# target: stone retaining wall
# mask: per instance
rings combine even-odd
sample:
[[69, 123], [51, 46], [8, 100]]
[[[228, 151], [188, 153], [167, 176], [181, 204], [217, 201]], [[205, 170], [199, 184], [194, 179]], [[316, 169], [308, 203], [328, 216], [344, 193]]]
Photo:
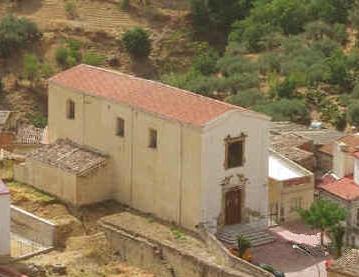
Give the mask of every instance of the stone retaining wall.
[[11, 231], [23, 237], [48, 247], [54, 246], [56, 243], [56, 230], [57, 226], [51, 222], [36, 216], [30, 213], [15, 206], [11, 206]]
[[260, 277], [267, 277], [272, 275], [267, 273], [245, 262], [241, 263], [237, 263], [237, 269], [229, 267], [214, 255], [214, 260], [210, 261], [204, 260], [197, 257], [186, 252], [186, 253], [163, 241], [159, 241], [122, 229], [117, 225], [110, 224], [109, 222], [100, 221], [99, 224], [103, 229], [110, 244], [117, 252], [120, 257], [125, 261], [135, 266], [148, 270], [157, 276], [170, 277]]
[[235, 256], [226, 248], [223, 245], [215, 236], [209, 232], [203, 227], [200, 226], [198, 230], [201, 237], [213, 254], [217, 256], [221, 261], [224, 265], [234, 269], [241, 270], [245, 269], [253, 275], [251, 276], [266, 276], [270, 277], [274, 276], [270, 273], [265, 271], [260, 268], [255, 266], [248, 262]]

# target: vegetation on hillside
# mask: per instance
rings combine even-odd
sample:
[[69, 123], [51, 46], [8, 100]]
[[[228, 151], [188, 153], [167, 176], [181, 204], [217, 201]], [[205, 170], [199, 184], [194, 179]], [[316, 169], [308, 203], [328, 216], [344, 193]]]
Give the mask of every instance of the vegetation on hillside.
[[[215, 50], [209, 49], [201, 58], [205, 66], [198, 66], [198, 59], [194, 60], [192, 65], [187, 72], [166, 74], [161, 78], [164, 82], [216, 98], [220, 97], [231, 103], [247, 107], [270, 115], [275, 120], [290, 120], [307, 124], [311, 119], [311, 112], [316, 111], [320, 119], [342, 130], [346, 128], [347, 122], [359, 127], [359, 100], [355, 92], [358, 88], [359, 58], [359, 49], [356, 42], [359, 31], [359, 6], [352, 0], [258, 0], [252, 1], [240, 0], [209, 0], [191, 0], [191, 14], [194, 30], [202, 37], [207, 37], [210, 43], [213, 36], [219, 37], [216, 31], [225, 37], [225, 49], [219, 51], [220, 55], [211, 55]], [[218, 45], [211, 45], [218, 49]], [[200, 68], [206, 68], [205, 72]]]

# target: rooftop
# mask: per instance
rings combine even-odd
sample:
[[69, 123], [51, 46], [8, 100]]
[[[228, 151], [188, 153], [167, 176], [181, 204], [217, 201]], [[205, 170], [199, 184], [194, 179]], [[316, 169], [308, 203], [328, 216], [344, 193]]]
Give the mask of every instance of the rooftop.
[[[197, 126], [203, 126], [226, 112], [235, 110], [243, 112], [256, 113], [237, 106], [226, 103], [173, 87], [157, 82], [143, 79], [128, 75], [118, 72], [86, 65], [79, 65], [60, 73], [51, 78], [49, 82], [84, 94], [103, 98], [141, 109], [148, 112], [157, 114], [164, 117]], [[264, 118], [268, 118], [261, 114], [257, 114]]]
[[271, 134], [270, 139], [271, 148], [277, 152], [283, 155], [287, 158], [294, 161], [298, 162], [306, 160], [315, 156], [312, 152], [302, 149], [303, 145], [311, 143], [311, 140], [307, 139], [295, 134], [289, 133], [287, 134], [275, 135]]
[[39, 148], [28, 154], [27, 158], [41, 162], [52, 166], [57, 167], [63, 170], [79, 176], [83, 176], [95, 169], [105, 165], [107, 160], [105, 156], [99, 153], [94, 150], [81, 146], [67, 139], [60, 139], [55, 142], [56, 143], [45, 145]]
[[346, 253], [332, 264], [330, 267], [329, 271], [332, 271], [340, 273], [346, 274], [346, 276], [351, 276], [356, 277], [354, 276], [359, 276], [359, 250], [357, 249], [353, 249], [346, 251]]
[[335, 196], [347, 201], [358, 200], [359, 198], [359, 185], [354, 182], [353, 177], [354, 176], [347, 176], [338, 180], [333, 179], [331, 180], [326, 180], [323, 184], [319, 186], [319, 189], [323, 190]]
[[[343, 136], [335, 141], [340, 142], [341, 142], [345, 143], [348, 147], [348, 151], [349, 153], [353, 153], [357, 151], [358, 150], [357, 148], [359, 145], [359, 135], [358, 133], [356, 134], [352, 134], [344, 136]], [[319, 150], [320, 152], [325, 153], [329, 155], [333, 155], [333, 152], [334, 142], [330, 142], [322, 146]]]
[[329, 143], [334, 141], [342, 137], [345, 134], [336, 130], [323, 128], [319, 129], [312, 129], [304, 125], [297, 124], [290, 122], [284, 121], [282, 122], [273, 122], [270, 130], [272, 134], [294, 134], [313, 141], [314, 145], [321, 145]]
[[308, 175], [308, 172], [303, 168], [297, 164], [291, 161], [279, 154], [272, 151], [270, 151], [269, 158], [269, 177], [276, 180], [281, 181], [297, 178], [303, 177]]

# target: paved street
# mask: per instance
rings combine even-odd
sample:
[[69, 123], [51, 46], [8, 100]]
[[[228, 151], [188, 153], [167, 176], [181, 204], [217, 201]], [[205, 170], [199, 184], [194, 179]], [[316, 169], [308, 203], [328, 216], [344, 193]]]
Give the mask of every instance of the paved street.
[[302, 253], [292, 247], [292, 242], [299, 243], [303, 243], [309, 246], [315, 246], [319, 244], [320, 240], [319, 233], [309, 229], [300, 223], [296, 223], [289, 225], [280, 226], [270, 229], [274, 234], [278, 238], [276, 242], [269, 244], [253, 248], [254, 262], [270, 264], [277, 269], [286, 273], [286, 276], [293, 277], [327, 277], [324, 264], [325, 260], [332, 258], [330, 256], [322, 257], [313, 257]]

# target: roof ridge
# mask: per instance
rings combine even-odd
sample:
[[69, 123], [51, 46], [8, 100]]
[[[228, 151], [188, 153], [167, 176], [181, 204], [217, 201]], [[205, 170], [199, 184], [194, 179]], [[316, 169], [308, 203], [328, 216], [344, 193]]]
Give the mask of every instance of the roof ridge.
[[222, 101], [209, 97], [204, 96], [198, 93], [172, 86], [164, 83], [160, 81], [152, 80], [125, 73], [115, 70], [107, 68], [98, 67], [90, 65], [84, 64], [80, 64], [75, 67], [84, 67], [91, 68], [91, 69], [104, 71], [112, 74], [125, 76], [129, 78], [137, 80], [144, 81], [158, 85], [173, 89], [179, 92], [188, 94], [189, 95], [203, 99], [206, 101], [211, 101], [234, 109], [238, 109], [243, 111], [247, 111], [253, 113], [258, 113], [256, 112], [246, 108]]

